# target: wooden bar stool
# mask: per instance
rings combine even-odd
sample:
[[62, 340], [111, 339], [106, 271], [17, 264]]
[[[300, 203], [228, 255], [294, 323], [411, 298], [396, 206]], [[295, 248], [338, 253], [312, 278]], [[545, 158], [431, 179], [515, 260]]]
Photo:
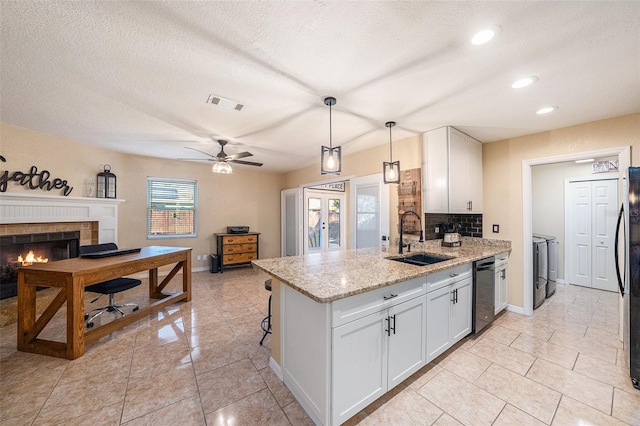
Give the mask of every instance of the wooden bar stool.
[[[270, 293], [268, 304], [268, 315], [262, 320], [261, 324], [261, 328], [264, 333], [262, 338], [260, 341], [260, 345], [262, 345], [265, 338], [266, 338], [267, 334], [271, 334], [271, 304], [272, 296]], [[272, 283], [271, 279], [267, 279], [264, 284], [266, 290], [271, 292], [271, 283]]]

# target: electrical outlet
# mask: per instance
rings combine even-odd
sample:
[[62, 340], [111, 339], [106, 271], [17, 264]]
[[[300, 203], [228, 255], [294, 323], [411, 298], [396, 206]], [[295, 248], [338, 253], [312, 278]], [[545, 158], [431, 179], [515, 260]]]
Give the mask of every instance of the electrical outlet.
[[499, 233], [499, 225], [497, 224], [493, 224], [493, 233]]
[[439, 226], [435, 226], [435, 233], [437, 233], [435, 234], [440, 233], [440, 229]]
[[201, 256], [199, 255], [197, 255], [197, 260], [200, 261], [201, 260]]

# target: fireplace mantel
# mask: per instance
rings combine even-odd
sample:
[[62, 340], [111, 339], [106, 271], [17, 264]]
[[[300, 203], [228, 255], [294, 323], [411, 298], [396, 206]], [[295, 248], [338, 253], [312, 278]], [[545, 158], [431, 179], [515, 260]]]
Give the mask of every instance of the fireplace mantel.
[[99, 222], [99, 243], [117, 243], [118, 232], [118, 205], [126, 200], [120, 199], [112, 199], [81, 197], [71, 197], [16, 193], [1, 193], [0, 198], [0, 224], [41, 223], [72, 222]]

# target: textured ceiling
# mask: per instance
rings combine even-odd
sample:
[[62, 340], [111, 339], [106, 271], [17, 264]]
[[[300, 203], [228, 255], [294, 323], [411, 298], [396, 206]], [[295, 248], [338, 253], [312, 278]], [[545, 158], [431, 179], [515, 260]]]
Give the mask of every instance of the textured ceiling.
[[[265, 163], [263, 169], [285, 171], [319, 163], [320, 146], [329, 144], [329, 109], [322, 101], [327, 95], [338, 98], [333, 111], [333, 141], [348, 153], [389, 142], [385, 121], [395, 120], [394, 141], [443, 125], [454, 125], [483, 143], [640, 111], [640, 1], [453, 2], [284, 2], [17, 1], [1, 1], [0, 119], [4, 122], [129, 153], [170, 158], [196, 158], [198, 154], [183, 147], [188, 146], [215, 154], [219, 150], [212, 138], [230, 139], [229, 153], [248, 150], [255, 155], [245, 159]], [[502, 33], [486, 46], [469, 48], [467, 41], [474, 31], [488, 24], [500, 25]], [[225, 110], [205, 102], [211, 93], [244, 104], [242, 111]], [[517, 91], [509, 87], [516, 78], [533, 74], [540, 79], [533, 85]], [[557, 105], [560, 110], [541, 117], [534, 112], [543, 105]]]

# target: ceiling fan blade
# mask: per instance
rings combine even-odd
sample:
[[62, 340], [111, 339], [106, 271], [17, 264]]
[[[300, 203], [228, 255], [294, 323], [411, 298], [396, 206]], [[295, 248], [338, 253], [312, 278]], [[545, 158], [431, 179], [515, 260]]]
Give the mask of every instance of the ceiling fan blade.
[[177, 158], [177, 160], [188, 161], [219, 161], [215, 158], [200, 158], [202, 159], [194, 158]]
[[210, 157], [215, 157], [215, 156], [209, 153], [193, 148], [189, 147], [184, 147], [187, 149], [189, 149], [206, 155]]
[[259, 167], [263, 165], [263, 163], [253, 162], [246, 161], [240, 160], [229, 160], [229, 162], [231, 162], [241, 164], [254, 166], [258, 166]]
[[249, 152], [241, 152], [239, 153], [227, 155], [226, 159], [229, 160], [235, 160], [240, 158], [244, 158], [249, 156], [253, 156], [254, 155]]

